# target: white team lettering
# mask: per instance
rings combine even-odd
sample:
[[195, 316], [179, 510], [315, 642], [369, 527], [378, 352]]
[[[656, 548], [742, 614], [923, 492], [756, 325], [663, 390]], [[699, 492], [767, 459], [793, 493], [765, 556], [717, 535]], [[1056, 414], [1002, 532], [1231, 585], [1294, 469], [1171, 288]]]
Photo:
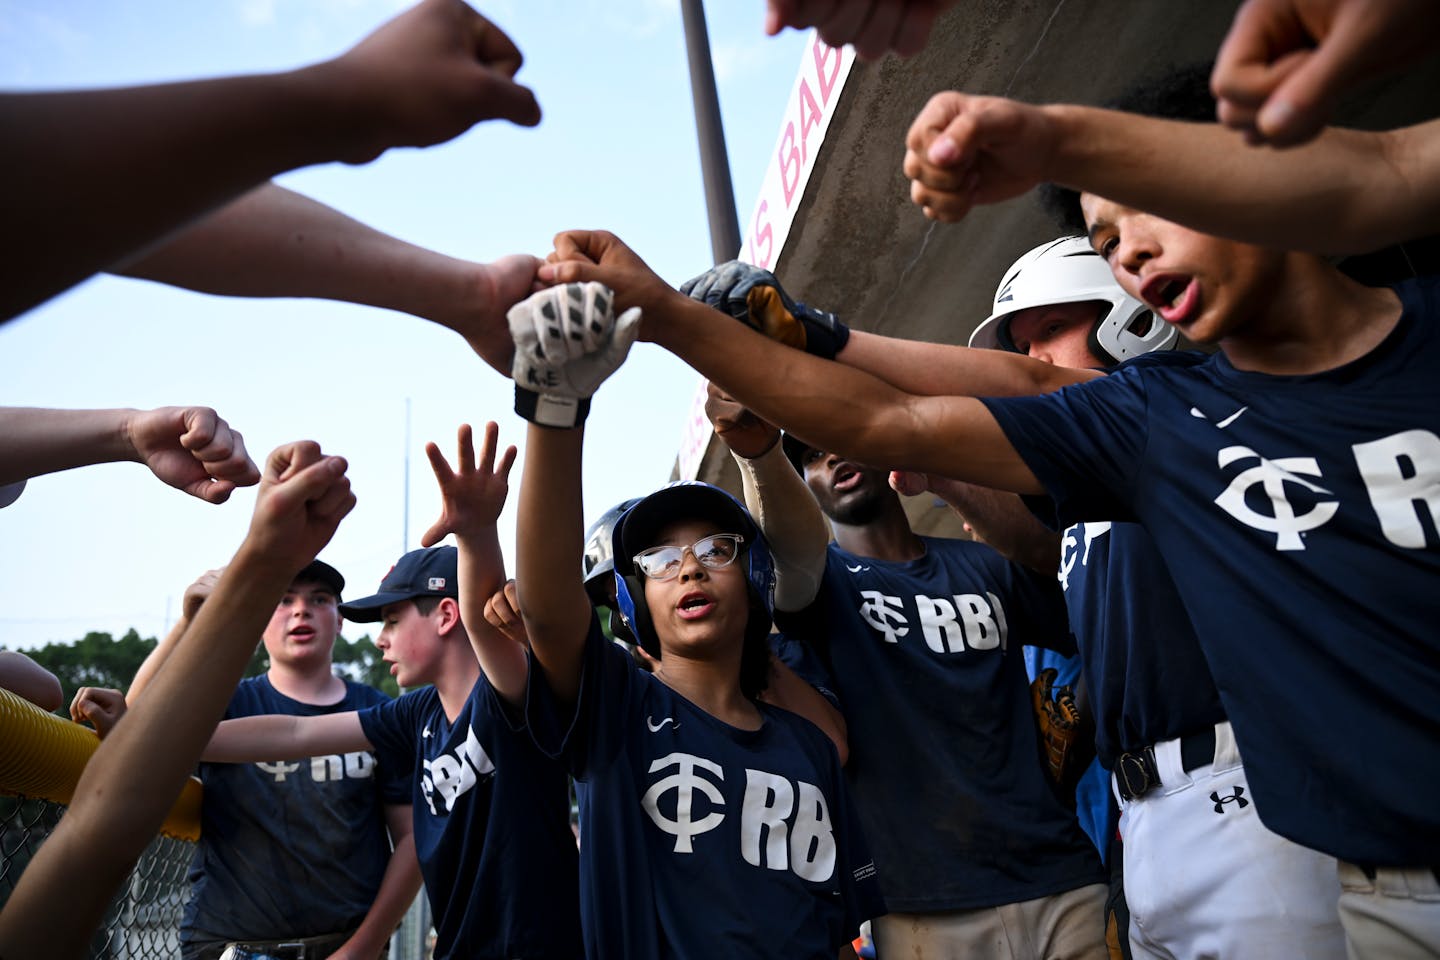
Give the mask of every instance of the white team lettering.
[[[1078, 562], [1082, 567], [1087, 566], [1091, 545], [1096, 539], [1109, 533], [1111, 529], [1111, 521], [1087, 522], [1072, 525], [1066, 529], [1061, 539], [1061, 558], [1057, 577], [1063, 589], [1068, 590], [1070, 575]], [[1079, 536], [1083, 533], [1083, 552], [1079, 549], [1082, 545]]]
[[432, 760], [423, 760], [422, 792], [433, 815], [440, 815], [436, 803], [437, 793], [441, 801], [440, 807], [446, 812], [453, 811], [456, 800], [478, 783], [478, 777], [491, 774], [496, 768], [476, 736], [473, 729], [467, 728], [466, 741], [451, 754], [444, 754]]
[[813, 785], [802, 781], [792, 784], [788, 779], [765, 771], [746, 769], [747, 783], [742, 809], [741, 853], [747, 863], [775, 870], [789, 869], [804, 880], [822, 882], [830, 878], [835, 869], [836, 845], [823, 792]]
[[888, 596], [878, 591], [860, 590], [862, 601], [859, 611], [861, 618], [874, 629], [884, 635], [885, 642], [894, 643], [898, 642], [898, 638], [906, 636], [909, 632], [903, 612], [901, 598], [896, 596]]
[[254, 765], [271, 775], [277, 783], [284, 783], [288, 775], [299, 770], [301, 765], [297, 762], [280, 762], [258, 762]]
[[374, 756], [365, 750], [338, 755], [330, 755], [311, 758], [311, 771], [312, 779], [317, 782], [336, 781], [347, 778], [352, 779], [365, 779], [374, 775]]
[[915, 600], [919, 621], [928, 647], [936, 653], [954, 653], [963, 651], [967, 645], [973, 649], [994, 649], [998, 646], [1004, 649], [1008, 632], [1003, 610], [998, 599], [993, 593], [988, 592], [983, 596], [976, 594], [955, 594], [952, 599], [916, 595]]
[[[697, 768], [708, 771], [723, 782], [724, 774], [720, 766], [706, 759], [683, 753], [675, 752], [653, 761], [648, 771], [652, 774], [673, 766], [678, 768], [678, 772], [663, 778], [651, 785], [642, 798], [642, 806], [660, 830], [676, 837], [674, 853], [693, 853], [693, 836], [715, 829], [724, 820], [724, 814], [717, 808], [696, 822], [693, 818], [694, 791], [699, 789], [715, 808], [724, 807], [724, 799], [719, 789], [709, 780], [696, 774]], [[677, 791], [675, 820], [668, 819], [659, 811], [659, 798], [672, 789]]]
[[1385, 537], [1394, 545], [1402, 548], [1421, 549], [1426, 546], [1427, 534], [1420, 511], [1428, 511], [1434, 529], [1440, 529], [1440, 438], [1425, 429], [1413, 429], [1371, 442], [1356, 444], [1352, 447], [1358, 469]]
[[[1233, 517], [1251, 528], [1276, 535], [1276, 549], [1286, 551], [1306, 549], [1300, 535], [1329, 521], [1339, 509], [1338, 501], [1318, 501], [1307, 513], [1297, 514], [1287, 497], [1285, 483], [1295, 484], [1314, 493], [1332, 495], [1330, 490], [1304, 479], [1301, 475], [1319, 477], [1321, 473], [1315, 458], [1298, 457], [1266, 459], [1246, 446], [1230, 446], [1219, 451], [1218, 464], [1222, 469], [1237, 461], [1253, 458], [1259, 463], [1238, 473], [1214, 502]], [[1269, 516], [1253, 510], [1246, 502], [1247, 491], [1259, 485], [1275, 512]]]

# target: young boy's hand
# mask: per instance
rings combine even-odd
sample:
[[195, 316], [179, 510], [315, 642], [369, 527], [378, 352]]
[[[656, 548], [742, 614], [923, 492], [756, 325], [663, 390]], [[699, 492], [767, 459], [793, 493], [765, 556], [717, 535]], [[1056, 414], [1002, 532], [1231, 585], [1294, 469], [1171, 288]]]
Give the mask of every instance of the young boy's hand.
[[108, 688], [80, 687], [70, 705], [70, 715], [75, 723], [89, 723], [101, 739], [105, 738], [113, 727], [126, 712], [127, 706], [124, 695], [118, 690]]
[[748, 460], [757, 458], [771, 450], [780, 439], [780, 429], [762, 419], [711, 383], [707, 383], [707, 397], [705, 403], [705, 412], [717, 437], [723, 441], [736, 455]]
[[247, 453], [241, 435], [209, 407], [165, 407], [127, 415], [122, 429], [136, 460], [143, 463], [163, 482], [212, 503], [224, 503], [236, 487], [253, 485], [259, 480], [259, 471]]
[[515, 580], [511, 579], [486, 601], [484, 612], [485, 619], [494, 629], [507, 638], [527, 648], [529, 643], [520, 609]]
[[1057, 126], [1046, 109], [1002, 98], [971, 96], [955, 92], [942, 92], [932, 97], [913, 122], [907, 134], [903, 171], [911, 181], [911, 198], [930, 218], [950, 223], [962, 219], [973, 206], [998, 202], [1020, 195], [1044, 180], [1058, 137]]
[[452, 468], [434, 442], [425, 445], [442, 497], [442, 515], [421, 537], [421, 545], [429, 548], [451, 533], [461, 538], [494, 527], [508, 495], [508, 477], [517, 453], [515, 445], [508, 446], [497, 462], [495, 453], [498, 442], [498, 426], [494, 421], [486, 423], [477, 461], [471, 425], [462, 423], [458, 432], [457, 470]]
[[298, 441], [279, 447], [269, 455], [261, 481], [250, 529], [237, 557], [244, 553], [257, 554], [268, 562], [289, 569], [292, 575], [312, 560], [330, 540], [343, 517], [354, 507], [356, 500], [345, 472], [348, 464], [342, 457], [324, 455], [318, 444], [311, 441]]

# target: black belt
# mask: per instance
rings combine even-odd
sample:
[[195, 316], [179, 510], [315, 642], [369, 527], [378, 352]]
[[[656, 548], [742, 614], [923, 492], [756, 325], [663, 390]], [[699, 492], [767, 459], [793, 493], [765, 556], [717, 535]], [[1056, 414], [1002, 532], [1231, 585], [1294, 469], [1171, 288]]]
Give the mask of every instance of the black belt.
[[[1128, 801], [1141, 797], [1162, 785], [1157, 766], [1153, 746], [1148, 746], [1140, 750], [1123, 753], [1117, 759], [1114, 770], [1118, 789], [1122, 798]], [[1214, 727], [1210, 726], [1200, 732], [1180, 738], [1181, 768], [1186, 772], [1214, 763], [1216, 740]]]

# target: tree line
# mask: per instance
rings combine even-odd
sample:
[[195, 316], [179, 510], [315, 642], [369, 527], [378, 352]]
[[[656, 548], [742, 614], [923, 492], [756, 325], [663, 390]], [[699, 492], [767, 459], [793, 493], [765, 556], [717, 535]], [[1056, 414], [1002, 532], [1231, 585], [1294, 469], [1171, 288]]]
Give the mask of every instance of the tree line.
[[[97, 686], [126, 690], [141, 664], [158, 643], [156, 637], [143, 638], [133, 628], [117, 639], [107, 632], [91, 631], [80, 639], [67, 643], [53, 643], [21, 651], [57, 676], [65, 693], [65, 707], [60, 712], [68, 714], [68, 704], [81, 686]], [[337, 638], [332, 655], [337, 672], [349, 678], [375, 687], [395, 697], [401, 692], [369, 635], [351, 641], [342, 636]], [[269, 668], [265, 648], [257, 642], [256, 650], [247, 666], [245, 676], [256, 676]]]

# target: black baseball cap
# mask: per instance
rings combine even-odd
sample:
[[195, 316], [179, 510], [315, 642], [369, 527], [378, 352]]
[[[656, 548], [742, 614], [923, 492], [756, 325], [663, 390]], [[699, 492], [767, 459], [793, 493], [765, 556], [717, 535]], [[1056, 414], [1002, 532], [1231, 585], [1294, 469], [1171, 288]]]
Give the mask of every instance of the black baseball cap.
[[319, 583], [329, 588], [337, 600], [342, 596], [345, 583], [343, 576], [334, 567], [317, 559], [312, 561], [296, 574], [291, 584], [303, 582]]
[[458, 600], [458, 552], [455, 546], [440, 546], [412, 551], [400, 558], [382, 580], [376, 594], [340, 605], [340, 611], [345, 618], [354, 622], [373, 622], [381, 620], [381, 609], [388, 605], [421, 597], [447, 597]]

